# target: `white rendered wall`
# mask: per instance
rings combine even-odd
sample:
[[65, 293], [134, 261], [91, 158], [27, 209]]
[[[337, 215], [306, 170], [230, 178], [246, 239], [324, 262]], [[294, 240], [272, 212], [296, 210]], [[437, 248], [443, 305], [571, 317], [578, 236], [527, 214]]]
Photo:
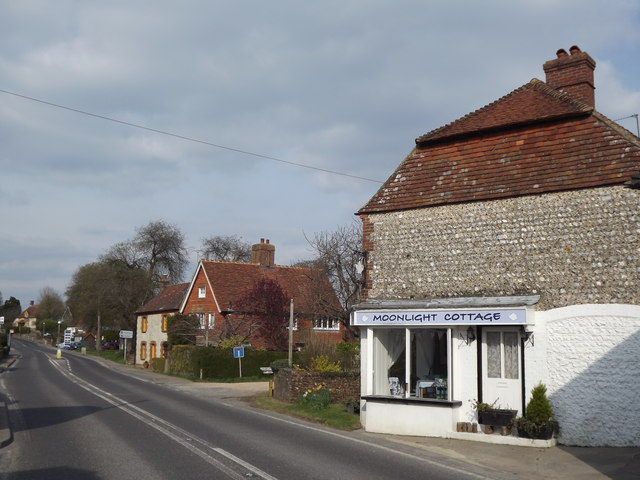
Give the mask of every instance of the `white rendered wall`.
[[531, 387], [540, 381], [546, 384], [550, 400], [561, 429], [559, 442], [567, 445], [590, 446], [640, 446], [640, 306], [628, 305], [578, 305], [536, 313], [535, 346], [527, 349], [527, 393], [529, 397]]

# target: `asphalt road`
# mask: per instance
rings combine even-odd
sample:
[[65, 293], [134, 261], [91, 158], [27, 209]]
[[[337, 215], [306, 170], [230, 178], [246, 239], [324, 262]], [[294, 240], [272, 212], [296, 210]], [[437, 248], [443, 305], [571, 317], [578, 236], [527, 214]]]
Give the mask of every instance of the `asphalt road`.
[[221, 398], [195, 396], [105, 367], [100, 363], [80, 355], [66, 355], [57, 360], [55, 351], [37, 344], [15, 340], [11, 351], [19, 357], [10, 370], [0, 375], [0, 389], [4, 394], [14, 435], [13, 442], [0, 451], [0, 480], [45, 479], [213, 479], [397, 479], [468, 479], [505, 478], [495, 472], [479, 471], [468, 464], [382, 442], [371, 442], [360, 436], [335, 431], [249, 407], [244, 403]]

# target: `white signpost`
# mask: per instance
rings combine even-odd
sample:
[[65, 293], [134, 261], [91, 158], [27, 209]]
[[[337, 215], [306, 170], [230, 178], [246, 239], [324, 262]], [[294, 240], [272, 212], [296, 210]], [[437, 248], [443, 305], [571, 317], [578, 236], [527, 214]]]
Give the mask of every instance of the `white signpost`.
[[132, 339], [133, 337], [133, 331], [121, 330], [119, 333], [119, 337], [124, 340], [124, 360], [125, 366], [127, 363], [127, 356], [126, 358], [127, 352], [127, 339]]

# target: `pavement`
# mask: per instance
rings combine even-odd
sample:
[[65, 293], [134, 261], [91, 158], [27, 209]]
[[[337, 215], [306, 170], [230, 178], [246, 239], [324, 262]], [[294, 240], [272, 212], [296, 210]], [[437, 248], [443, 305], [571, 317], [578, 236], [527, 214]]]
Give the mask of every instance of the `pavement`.
[[[425, 451], [425, 457], [442, 459], [442, 463], [453, 462], [467, 464], [469, 470], [487, 478], [495, 477], [520, 479], [597, 480], [602, 479], [625, 480], [640, 480], [640, 447], [627, 447], [609, 448], [557, 446], [546, 448], [493, 444], [467, 440], [375, 434], [359, 430], [344, 435], [389, 446], [393, 445], [405, 452], [416, 456]], [[267, 382], [227, 383], [194, 382], [178, 377], [160, 374], [148, 369], [105, 361], [96, 357], [88, 357], [100, 362], [106, 366], [148, 382], [159, 384], [200, 398], [244, 402], [248, 408], [253, 397], [268, 392]], [[7, 408], [0, 395], [0, 448], [9, 444], [12, 440]], [[11, 354], [8, 358], [0, 359], [0, 377], [18, 358]]]

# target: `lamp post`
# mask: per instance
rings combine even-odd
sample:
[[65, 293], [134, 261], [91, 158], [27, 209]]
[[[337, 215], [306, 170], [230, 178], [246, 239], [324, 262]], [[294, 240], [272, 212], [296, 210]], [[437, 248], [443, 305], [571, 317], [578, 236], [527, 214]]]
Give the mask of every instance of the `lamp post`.
[[42, 334], [43, 344], [45, 341], [45, 323], [43, 320], [42, 325]]
[[62, 322], [62, 319], [59, 319], [57, 323], [58, 323], [58, 330], [57, 339], [57, 343], [61, 343], [59, 342], [60, 334], [60, 330]]

